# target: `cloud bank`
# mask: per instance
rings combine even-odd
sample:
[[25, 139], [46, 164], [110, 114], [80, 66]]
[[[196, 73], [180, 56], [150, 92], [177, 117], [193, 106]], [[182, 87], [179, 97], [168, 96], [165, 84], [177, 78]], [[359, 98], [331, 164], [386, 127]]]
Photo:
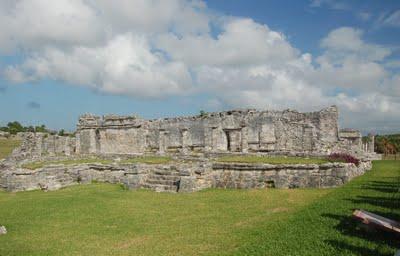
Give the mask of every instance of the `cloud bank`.
[[[345, 125], [371, 130], [377, 129], [381, 131], [398, 129], [400, 125], [400, 76], [397, 68], [393, 68], [392, 48], [370, 43], [364, 40], [362, 30], [351, 27], [341, 27], [329, 32], [320, 42], [321, 54], [317, 56], [302, 52], [289, 42], [285, 35], [249, 18], [225, 16], [213, 12], [201, 1], [167, 0], [129, 0], [107, 1], [81, 0], [67, 1], [22, 0], [18, 1], [1, 1], [0, 6], [0, 55], [23, 55], [22, 60], [16, 64], [7, 66], [1, 71], [10, 82], [19, 83], [51, 79], [79, 86], [85, 86], [105, 93], [129, 95], [138, 98], [162, 98], [178, 95], [195, 95], [203, 93], [215, 96], [207, 101], [211, 106], [271, 108], [278, 109], [291, 107], [303, 110], [312, 110], [336, 103], [341, 109]], [[397, 17], [394, 13], [388, 22], [395, 23]], [[316, 7], [324, 1], [315, 1]]]

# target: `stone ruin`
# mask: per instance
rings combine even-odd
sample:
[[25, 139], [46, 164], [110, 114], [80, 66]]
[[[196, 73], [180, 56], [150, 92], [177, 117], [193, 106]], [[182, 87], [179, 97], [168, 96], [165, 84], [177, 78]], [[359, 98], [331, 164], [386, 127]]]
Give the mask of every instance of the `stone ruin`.
[[[330, 187], [340, 185], [370, 168], [371, 164], [370, 160], [373, 155], [373, 137], [367, 146], [362, 144], [361, 132], [348, 129], [338, 130], [338, 110], [335, 105], [316, 112], [302, 113], [293, 110], [275, 111], [238, 110], [204, 114], [197, 116], [147, 120], [132, 116], [119, 116], [111, 115], [101, 117], [87, 114], [80, 117], [75, 136], [60, 136], [41, 133], [25, 133], [22, 144], [0, 167], [0, 187], [13, 191], [35, 189], [55, 189], [73, 184], [95, 180], [116, 183], [122, 183], [131, 188], [148, 188], [160, 191], [195, 191], [206, 188], [219, 187], [229, 188], [296, 187]], [[333, 152], [346, 152], [362, 159], [360, 166], [343, 163], [330, 163], [318, 165], [286, 165], [223, 163], [212, 162], [218, 155], [273, 155], [324, 156]], [[23, 168], [21, 164], [25, 162], [51, 159], [80, 158], [87, 156], [94, 156], [117, 160], [124, 156], [167, 155], [174, 157], [173, 163], [153, 165], [136, 163], [132, 164], [121, 164], [116, 161], [112, 164], [91, 164], [47, 166], [34, 171]]]
[[26, 134], [27, 138], [26, 143], [23, 147], [25, 151], [24, 157], [40, 157], [44, 155], [123, 155], [162, 154], [178, 153], [184, 155], [189, 155], [193, 153], [265, 153], [294, 154], [298, 153], [307, 154], [328, 154], [332, 152], [341, 151], [356, 153], [364, 152], [360, 132], [355, 130], [345, 129], [338, 131], [338, 111], [335, 105], [317, 112], [301, 113], [292, 110], [276, 111], [237, 110], [206, 114], [202, 116], [169, 118], [150, 120], [141, 119], [135, 116], [116, 116], [112, 115], [100, 117], [87, 114], [80, 117], [75, 137], [51, 135], [42, 133]]

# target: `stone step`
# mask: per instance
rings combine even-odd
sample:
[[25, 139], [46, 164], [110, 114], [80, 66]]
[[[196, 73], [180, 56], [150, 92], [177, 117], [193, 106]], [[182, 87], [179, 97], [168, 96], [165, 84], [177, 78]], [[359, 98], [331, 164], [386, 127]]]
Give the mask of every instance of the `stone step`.
[[152, 184], [146, 183], [141, 186], [144, 188], [145, 188], [153, 190], [157, 192], [177, 192], [177, 186], [166, 185], [158, 184]]
[[177, 184], [175, 180], [160, 180], [152, 179], [148, 179], [147, 178], [146, 183], [150, 184], [159, 185], [165, 185], [176, 186], [176, 184]]

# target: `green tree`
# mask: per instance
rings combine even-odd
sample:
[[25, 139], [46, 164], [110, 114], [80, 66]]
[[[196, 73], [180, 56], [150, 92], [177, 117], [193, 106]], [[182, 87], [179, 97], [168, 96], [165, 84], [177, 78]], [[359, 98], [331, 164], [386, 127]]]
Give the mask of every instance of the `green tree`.
[[65, 133], [64, 129], [61, 129], [58, 133], [59, 136], [64, 136], [65, 134]]
[[7, 124], [8, 130], [10, 134], [17, 134], [19, 132], [23, 132], [27, 129], [21, 125], [18, 121], [13, 121], [15, 122], [10, 122]]
[[203, 110], [200, 110], [200, 116], [203, 117], [207, 115], [207, 112]]
[[47, 130], [45, 125], [40, 125], [42, 126], [36, 126], [35, 128], [35, 132], [41, 132], [45, 133], [49, 131]]

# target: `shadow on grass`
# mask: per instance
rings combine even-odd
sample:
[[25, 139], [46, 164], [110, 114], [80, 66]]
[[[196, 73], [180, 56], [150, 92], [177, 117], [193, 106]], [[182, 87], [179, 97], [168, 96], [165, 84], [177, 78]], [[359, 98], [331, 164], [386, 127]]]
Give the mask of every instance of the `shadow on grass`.
[[389, 210], [400, 209], [400, 200], [399, 196], [393, 197], [382, 197], [362, 196], [358, 196], [357, 198], [353, 199], [345, 199], [356, 205], [358, 204], [365, 205], [370, 205], [379, 207], [383, 207]]
[[[325, 242], [329, 244], [337, 250], [339, 255], [351, 253], [355, 255], [393, 255], [393, 250], [400, 248], [400, 235], [393, 232], [389, 232], [370, 228], [352, 217], [350, 213], [347, 215], [328, 214], [322, 214], [322, 217], [334, 219], [339, 222], [335, 227], [339, 232], [346, 236], [353, 237], [367, 241], [370, 247], [362, 247], [342, 241], [334, 240], [326, 240]], [[371, 181], [361, 187], [361, 189], [374, 190], [378, 196], [364, 195], [357, 196], [353, 198], [344, 199], [356, 207], [362, 208], [384, 217], [394, 220], [400, 221], [400, 192], [399, 183], [396, 181]]]
[[395, 247], [400, 245], [398, 240], [400, 237], [393, 233], [375, 229], [371, 229], [361, 223], [355, 219], [351, 216], [338, 215], [332, 214], [324, 214], [321, 216], [325, 217], [332, 218], [339, 221], [335, 228], [343, 234], [349, 236], [356, 237], [376, 243], [378, 245], [385, 244], [391, 247]]
[[372, 181], [364, 185], [360, 188], [365, 189], [372, 190], [384, 193], [389, 193], [391, 194], [400, 192], [400, 187], [399, 182], [395, 182], [379, 181]]
[[346, 253], [347, 252], [351, 252], [352, 255], [361, 255], [359, 256], [374, 255], [391, 256], [394, 254], [390, 252], [386, 253], [381, 253], [377, 250], [367, 248], [359, 246], [347, 244], [347, 243], [340, 241], [332, 240], [328, 240], [324, 242], [326, 242], [336, 249], [338, 253], [337, 255], [341, 255]]

